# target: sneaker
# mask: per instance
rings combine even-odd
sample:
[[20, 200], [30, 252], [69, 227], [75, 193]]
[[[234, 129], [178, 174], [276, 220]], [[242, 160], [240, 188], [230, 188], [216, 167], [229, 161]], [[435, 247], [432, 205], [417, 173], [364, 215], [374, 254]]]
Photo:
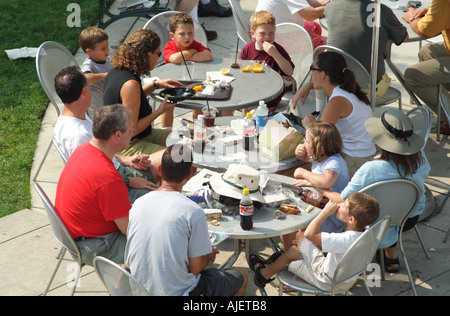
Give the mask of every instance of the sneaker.
[[217, 37], [218, 36], [216, 31], [206, 30], [206, 27], [205, 29], [203, 22], [201, 25], [204, 30], [207, 37], [207, 40], [210, 41], [216, 39]]
[[201, 17], [205, 17], [213, 15], [213, 16], [224, 17], [228, 17], [232, 15], [232, 11], [230, 7], [224, 7], [220, 5], [217, 1], [218, 0], [211, 0], [211, 2], [210, 3], [205, 5], [200, 2], [202, 1], [199, 1], [198, 6], [198, 16]]

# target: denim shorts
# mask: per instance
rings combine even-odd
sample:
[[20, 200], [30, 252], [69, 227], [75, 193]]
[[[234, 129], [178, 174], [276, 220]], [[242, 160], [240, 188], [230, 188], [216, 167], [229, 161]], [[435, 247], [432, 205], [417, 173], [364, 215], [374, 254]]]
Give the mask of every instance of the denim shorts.
[[192, 290], [189, 295], [192, 296], [231, 296], [235, 295], [242, 286], [244, 281], [244, 277], [240, 271], [236, 269], [220, 269], [210, 268], [201, 272], [201, 275], [197, 287]]

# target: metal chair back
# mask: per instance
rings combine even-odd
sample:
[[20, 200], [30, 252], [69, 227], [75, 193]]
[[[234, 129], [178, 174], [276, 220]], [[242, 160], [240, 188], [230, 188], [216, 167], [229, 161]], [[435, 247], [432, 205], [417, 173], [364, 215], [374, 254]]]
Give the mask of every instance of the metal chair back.
[[126, 270], [119, 265], [110, 260], [103, 257], [96, 256], [93, 261], [96, 272], [102, 282], [108, 290], [111, 296], [150, 296], [149, 292]]
[[[328, 45], [323, 45], [318, 47], [314, 51], [314, 59], [319, 54], [324, 51], [333, 51], [341, 54], [345, 59], [347, 63], [347, 67], [354, 72], [356, 80], [360, 86], [362, 90], [366, 92], [370, 101], [370, 93], [371, 77], [369, 73], [363, 65], [354, 57], [348, 53], [336, 47]], [[381, 97], [376, 100], [375, 106], [381, 106], [389, 104], [395, 102], [399, 102], [399, 108], [401, 111], [401, 92], [393, 87], [389, 87], [389, 88], [385, 95]], [[374, 111], [374, 108], [371, 109]]]
[[[414, 281], [411, 274], [405, 251], [403, 247], [403, 241], [402, 236], [403, 232], [403, 228], [407, 220], [415, 209], [420, 199], [420, 191], [418, 186], [412, 181], [405, 179], [395, 179], [377, 182], [368, 186], [359, 191], [374, 197], [378, 202], [380, 206], [380, 216], [391, 216], [391, 226], [399, 226], [399, 233], [398, 242], [405, 264], [405, 265], [414, 295], [417, 296], [417, 294]], [[415, 229], [417, 235], [424, 251], [428, 258], [428, 255], [425, 250], [422, 239], [417, 229]], [[382, 263], [382, 276], [384, 280], [384, 256], [380, 255]]]
[[393, 179], [389, 180], [380, 181], [363, 188], [360, 192], [365, 193], [375, 198], [378, 202], [380, 206], [380, 216], [391, 216], [391, 226], [403, 226], [404, 223], [415, 209], [420, 199], [420, 191], [418, 186], [412, 181], [405, 179]]
[[313, 61], [313, 52], [314, 50], [313, 43], [309, 34], [302, 26], [294, 23], [281, 23], [276, 26], [276, 34], [275, 41], [283, 47], [289, 54], [295, 66], [293, 75], [295, 82], [295, 91], [299, 88], [298, 84], [302, 83], [309, 73], [309, 68]]
[[240, 5], [240, 3], [236, 0], [228, 0], [229, 3], [232, 10], [235, 23], [236, 27], [236, 31], [239, 38], [242, 41], [246, 44], [251, 42], [252, 38], [250, 34], [251, 27], [250, 24], [249, 19]]
[[36, 67], [39, 80], [44, 90], [51, 102], [54, 106], [59, 116], [64, 105], [59, 97], [56, 93], [54, 86], [54, 79], [57, 73], [62, 69], [68, 66], [79, 66], [73, 55], [62, 45], [56, 42], [50, 41], [42, 43], [37, 52], [36, 61]]
[[62, 247], [58, 259], [59, 259], [43, 295], [46, 295], [52, 283], [62, 261], [64, 257], [66, 250], [68, 250], [72, 257], [78, 264], [78, 268], [75, 280], [72, 288], [71, 295], [73, 295], [77, 286], [83, 264], [82, 265], [80, 252], [75, 242], [59, 217], [56, 213], [53, 205], [49, 198], [40, 185], [36, 182], [34, 182], [34, 187], [38, 194], [41, 198], [44, 204], [45, 210], [51, 226], [53, 235], [56, 240]]
[[[176, 14], [181, 13], [180, 11], [168, 11], [157, 14], [147, 21], [143, 28], [146, 29], [150, 29], [157, 33], [161, 40], [161, 49], [162, 51], [167, 42], [172, 41], [169, 35], [170, 31], [169, 25], [169, 21], [172, 16]], [[199, 23], [194, 20], [194, 39], [199, 42], [204, 46], [207, 47], [207, 37], [204, 29]], [[158, 60], [158, 64], [164, 63], [164, 57], [162, 54]]]

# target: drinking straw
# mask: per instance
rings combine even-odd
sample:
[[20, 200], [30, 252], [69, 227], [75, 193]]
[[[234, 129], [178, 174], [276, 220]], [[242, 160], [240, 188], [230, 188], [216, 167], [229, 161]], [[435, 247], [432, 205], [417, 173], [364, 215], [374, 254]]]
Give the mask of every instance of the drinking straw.
[[189, 69], [187, 65], [186, 61], [183, 54], [181, 50], [178, 46], [177, 44], [177, 48], [178, 48], [180, 52], [185, 66], [189, 77], [192, 82], [193, 80], [189, 71]]
[[239, 36], [237, 39], [236, 51], [235, 56], [235, 65], [237, 62], [237, 58], [239, 43]]
[[208, 112], [209, 113], [211, 114], [211, 111], [210, 110], [208, 97], [206, 97], [206, 101]]

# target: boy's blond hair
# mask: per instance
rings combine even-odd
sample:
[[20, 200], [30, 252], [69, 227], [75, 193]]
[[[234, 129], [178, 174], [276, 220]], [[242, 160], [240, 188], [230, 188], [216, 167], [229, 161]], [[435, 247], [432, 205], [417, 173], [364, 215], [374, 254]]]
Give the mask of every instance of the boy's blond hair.
[[194, 26], [194, 23], [192, 17], [188, 14], [183, 12], [183, 13], [176, 14], [171, 17], [169, 21], [169, 26], [170, 32], [175, 33], [179, 25], [188, 24]]
[[250, 18], [250, 23], [252, 31], [256, 31], [259, 26], [270, 24], [268, 25], [276, 26], [275, 17], [273, 14], [267, 11], [262, 10], [262, 11], [255, 12]]
[[375, 222], [379, 218], [380, 214], [380, 208], [378, 203], [376, 199], [364, 193], [354, 192], [348, 198], [349, 211], [349, 215], [354, 217], [356, 220], [356, 229], [363, 231], [367, 225], [368, 227]]
[[82, 49], [85, 53], [88, 48], [91, 49], [95, 49], [95, 45], [102, 42], [106, 40], [108, 40], [108, 36], [106, 32], [104, 30], [97, 27], [88, 27], [82, 31], [79, 37], [79, 44]]

